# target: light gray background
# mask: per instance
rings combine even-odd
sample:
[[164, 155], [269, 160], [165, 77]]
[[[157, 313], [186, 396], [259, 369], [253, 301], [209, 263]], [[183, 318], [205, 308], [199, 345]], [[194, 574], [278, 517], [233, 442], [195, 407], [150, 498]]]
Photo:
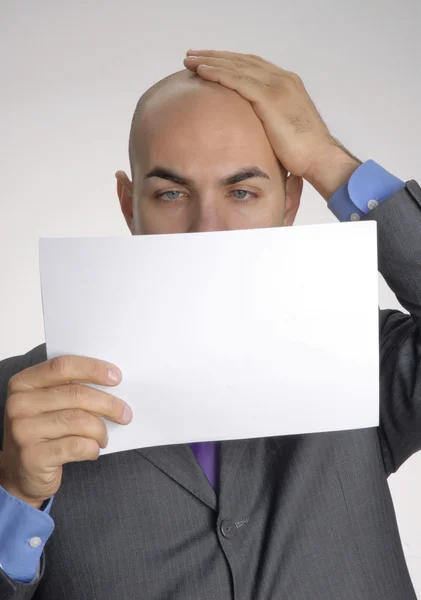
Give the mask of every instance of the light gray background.
[[[130, 121], [135, 103], [142, 92], [160, 78], [183, 67], [182, 61], [187, 48], [211, 48], [258, 54], [287, 69], [299, 73], [332, 132], [362, 160], [372, 158], [403, 179], [421, 179], [420, 143], [421, 139], [421, 47], [420, 42], [421, 0], [355, 0], [348, 2], [337, 0], [280, 2], [273, 0], [213, 0], [209, 2], [120, 0], [26, 1], [0, 0], [0, 59], [2, 75], [0, 101], [0, 171], [2, 187], [0, 197], [0, 358], [21, 353], [44, 341], [39, 282], [37, 246], [38, 237], [128, 235], [116, 198], [114, 172], [120, 168], [128, 170], [127, 143]], [[421, 452], [389, 479], [409, 568], [418, 594], [421, 598]], [[335, 221], [322, 199], [307, 185], [297, 224]], [[380, 280], [380, 303], [382, 307], [400, 307], [384, 282]]]

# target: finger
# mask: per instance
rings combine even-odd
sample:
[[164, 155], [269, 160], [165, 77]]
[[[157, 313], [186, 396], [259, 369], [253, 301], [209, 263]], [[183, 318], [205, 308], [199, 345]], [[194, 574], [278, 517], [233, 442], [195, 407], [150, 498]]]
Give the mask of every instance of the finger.
[[203, 56], [207, 55], [208, 56], [219, 57], [223, 56], [228, 57], [232, 57], [239, 56], [242, 54], [240, 53], [236, 53], [228, 51], [222, 51], [206, 49], [188, 49], [186, 53], [188, 55], [199, 55]]
[[67, 409], [38, 415], [34, 417], [16, 420], [11, 422], [11, 433], [14, 440], [20, 447], [36, 442], [42, 442], [57, 439], [64, 438], [68, 436], [76, 436], [94, 439], [101, 448], [106, 448], [108, 438], [106, 425], [103, 420], [87, 412], [80, 409]]
[[73, 383], [63, 386], [53, 387], [21, 393], [19, 392], [9, 398], [6, 409], [8, 418], [12, 420], [21, 418], [32, 417], [44, 413], [70, 409], [80, 409], [120, 424], [127, 424], [132, 419], [132, 412], [130, 408], [123, 400], [109, 393], [78, 383]]
[[283, 74], [282, 71], [275, 72], [275, 70], [270, 68], [263, 63], [256, 63], [236, 60], [232, 60], [224, 58], [203, 56], [189, 56], [184, 59], [184, 64], [186, 68], [193, 71], [197, 70], [197, 67], [202, 64], [215, 67], [220, 67], [233, 70], [253, 77], [267, 84], [272, 80], [275, 75], [278, 77]]
[[186, 53], [187, 56], [193, 55], [198, 56], [229, 59], [232, 60], [247, 60], [257, 62], [266, 62], [262, 58], [255, 55], [249, 54], [238, 53], [227, 51], [222, 51], [205, 49], [201, 49], [197, 50], [189, 49]]
[[233, 70], [220, 67], [216, 67], [204, 65], [198, 65], [197, 72], [203, 79], [219, 83], [224, 86], [237, 92], [247, 100], [253, 103], [258, 102], [262, 100], [262, 86], [265, 86], [261, 82], [248, 76]]
[[78, 356], [63, 355], [46, 361], [30, 367], [13, 376], [9, 382], [9, 391], [13, 392], [20, 391], [25, 391], [32, 388], [44, 388], [68, 383], [74, 381], [104, 385], [115, 385], [119, 383], [121, 379], [121, 371], [113, 364], [93, 358]]
[[91, 438], [86, 438], [74, 436], [70, 436], [57, 440], [52, 440], [43, 443], [33, 450], [34, 455], [32, 462], [45, 465], [47, 467], [58, 467], [64, 464], [72, 462], [78, 462], [88, 460], [95, 460], [99, 457], [100, 448], [97, 442]]
[[215, 67], [219, 67], [239, 72], [254, 78], [257, 80], [261, 80], [266, 83], [270, 80], [271, 74], [260, 66], [251, 63], [234, 61], [223, 58], [204, 57], [200, 56], [196, 57], [193, 56], [184, 58], [185, 67], [191, 70], [196, 70], [201, 65], [205, 65]]
[[258, 56], [253, 54], [244, 54], [225, 51], [205, 50], [200, 50], [188, 50], [186, 53], [187, 58], [194, 56], [198, 56], [204, 58], [212, 58], [229, 60], [233, 62], [242, 62], [257, 66], [266, 70], [269, 72], [277, 72], [282, 73], [287, 72], [282, 69], [273, 63]]

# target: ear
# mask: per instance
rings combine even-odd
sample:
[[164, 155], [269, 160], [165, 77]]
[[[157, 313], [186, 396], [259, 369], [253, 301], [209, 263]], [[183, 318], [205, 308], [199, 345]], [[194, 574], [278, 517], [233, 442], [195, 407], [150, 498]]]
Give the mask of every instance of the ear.
[[133, 211], [132, 188], [132, 183], [129, 179], [127, 175], [124, 171], [117, 171], [115, 175], [117, 182], [117, 192], [120, 203], [121, 209], [124, 216], [127, 224], [131, 232], [133, 233]]
[[288, 175], [286, 182], [286, 188], [285, 209], [283, 226], [290, 226], [294, 223], [300, 204], [303, 187], [303, 178], [293, 175]]

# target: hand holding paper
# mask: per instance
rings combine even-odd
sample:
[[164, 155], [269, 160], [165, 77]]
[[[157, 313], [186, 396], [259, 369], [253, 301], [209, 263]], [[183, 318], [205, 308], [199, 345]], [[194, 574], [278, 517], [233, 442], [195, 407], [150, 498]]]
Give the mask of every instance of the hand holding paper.
[[5, 427], [3, 449], [0, 458], [0, 485], [14, 496], [39, 509], [43, 502], [55, 494], [61, 483], [63, 465], [70, 462], [98, 459], [99, 449], [107, 446], [106, 426], [102, 417], [121, 424], [127, 424], [132, 418], [130, 409], [124, 402], [109, 393], [93, 389], [82, 383], [100, 384], [114, 387], [121, 379], [121, 372], [114, 366], [95, 359], [77, 356], [61, 356], [25, 369], [10, 380], [5, 412]]

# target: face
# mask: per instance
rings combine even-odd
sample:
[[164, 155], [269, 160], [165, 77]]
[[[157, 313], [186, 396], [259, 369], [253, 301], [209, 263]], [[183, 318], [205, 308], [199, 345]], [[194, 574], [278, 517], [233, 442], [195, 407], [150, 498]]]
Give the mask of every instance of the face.
[[273, 152], [261, 123], [250, 104], [236, 93], [217, 84], [192, 79], [189, 73], [187, 77], [158, 91], [152, 101], [148, 101], [136, 124], [133, 162], [133, 182], [122, 172], [118, 173], [118, 192], [123, 213], [133, 234], [180, 233], [273, 227], [292, 224], [298, 208], [301, 189], [297, 182], [287, 181]]

